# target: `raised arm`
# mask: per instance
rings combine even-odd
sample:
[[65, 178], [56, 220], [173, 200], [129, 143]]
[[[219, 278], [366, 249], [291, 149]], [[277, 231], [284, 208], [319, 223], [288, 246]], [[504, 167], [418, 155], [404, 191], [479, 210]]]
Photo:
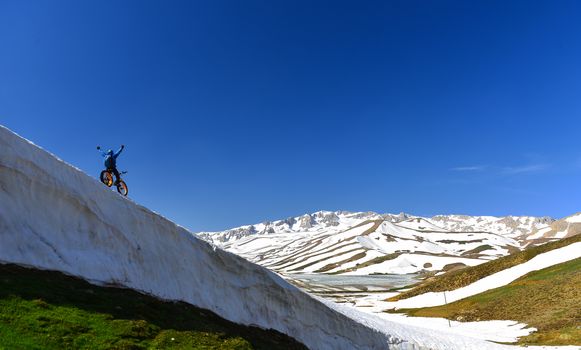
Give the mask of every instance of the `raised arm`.
[[125, 146], [123, 145], [121, 145], [120, 149], [113, 155], [114, 159], [115, 157], [116, 159], [123, 150]]

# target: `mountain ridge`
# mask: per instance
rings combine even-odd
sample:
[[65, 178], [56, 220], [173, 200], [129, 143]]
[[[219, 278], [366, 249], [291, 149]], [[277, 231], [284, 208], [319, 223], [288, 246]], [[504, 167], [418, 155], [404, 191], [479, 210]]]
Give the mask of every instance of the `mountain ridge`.
[[381, 214], [373, 211], [361, 212], [356, 212], [340, 210], [334, 211], [321, 210], [312, 213], [276, 220], [244, 225], [220, 231], [201, 231], [196, 235], [226, 243], [230, 237], [240, 238], [241, 235], [276, 233], [309, 231], [315, 225], [327, 224], [326, 226], [336, 226], [341, 218], [374, 220], [379, 219], [388, 220], [392, 222], [399, 222], [414, 218], [419, 218], [440, 223], [442, 229], [447, 229], [451, 231], [475, 231], [475, 226], [484, 232], [494, 232], [499, 230], [487, 229], [485, 225], [495, 223], [500, 227], [504, 224], [505, 231], [513, 228], [518, 232], [527, 233], [532, 231], [533, 226], [545, 227], [558, 220], [548, 216], [539, 217], [531, 216], [516, 216], [512, 215], [502, 216], [488, 216], [484, 215], [476, 216], [457, 214], [436, 215], [431, 217], [418, 216], [402, 212], [398, 214], [388, 213]]
[[[340, 273], [357, 274], [439, 272], [466, 266], [472, 266], [522, 249], [529, 244], [544, 243], [539, 240], [526, 240], [532, 232], [547, 231], [556, 220], [549, 217], [511, 216], [498, 217], [490, 216], [440, 215], [427, 218], [404, 213], [394, 214], [381, 214], [374, 212], [318, 211], [313, 213], [284, 219], [243, 226], [219, 232], [200, 232], [197, 236], [216, 245], [280, 273]], [[356, 228], [369, 223], [367, 228], [358, 233]], [[549, 237], [544, 241], [556, 239]]]

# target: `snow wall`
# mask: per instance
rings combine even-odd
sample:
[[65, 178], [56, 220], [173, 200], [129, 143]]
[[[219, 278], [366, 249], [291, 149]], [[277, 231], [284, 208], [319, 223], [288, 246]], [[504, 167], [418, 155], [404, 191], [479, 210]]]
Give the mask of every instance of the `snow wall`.
[[210, 310], [227, 319], [237, 323], [275, 329], [299, 340], [312, 349], [484, 349], [501, 347], [495, 344], [456, 335], [434, 334], [424, 329], [391, 323], [344, 307], [338, 309], [332, 304], [311, 296], [289, 284], [273, 272], [213, 246], [193, 236], [190, 232], [159, 215], [119, 195], [91, 177], [0, 125], [0, 261], [45, 269], [55, 270], [80, 277], [97, 284], [114, 283], [169, 300], [179, 300]]

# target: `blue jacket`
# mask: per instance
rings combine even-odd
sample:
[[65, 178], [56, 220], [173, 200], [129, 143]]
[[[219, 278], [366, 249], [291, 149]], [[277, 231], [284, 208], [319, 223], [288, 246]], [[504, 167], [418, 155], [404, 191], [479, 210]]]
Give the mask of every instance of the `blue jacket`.
[[114, 153], [111, 149], [106, 152], [101, 152], [102, 155], [105, 159], [104, 164], [107, 169], [112, 169], [116, 168], [116, 160], [124, 148], [122, 146], [118, 151]]

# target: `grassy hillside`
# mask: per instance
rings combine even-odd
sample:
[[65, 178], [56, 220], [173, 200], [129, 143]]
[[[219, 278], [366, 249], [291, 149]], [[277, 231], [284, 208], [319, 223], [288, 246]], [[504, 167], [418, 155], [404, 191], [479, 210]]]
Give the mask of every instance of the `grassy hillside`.
[[71, 349], [75, 348], [94, 349], [307, 349], [304, 346], [287, 336], [275, 331], [243, 326], [225, 320], [211, 312], [180, 302], [167, 302], [127, 289], [94, 286], [82, 280], [56, 272], [42, 271], [11, 265], [0, 265], [0, 349]]
[[573, 243], [581, 241], [581, 235], [577, 235], [568, 238], [527, 249], [523, 251], [499, 258], [483, 264], [452, 271], [440, 276], [433, 277], [407, 291], [390, 298], [389, 301], [394, 301], [408, 298], [429, 292], [439, 292], [457, 289], [468, 285], [480, 279], [506, 269], [523, 263], [531, 259], [537, 255], [548, 251], [566, 246]]
[[581, 257], [574, 260], [537, 271], [532, 272], [509, 284], [444, 306], [417, 309], [397, 310], [413, 316], [434, 317], [442, 317], [462, 321], [497, 320], [514, 320], [525, 323], [538, 329], [538, 331], [519, 340], [519, 344], [552, 345], [581, 345], [581, 309], [579, 305], [581, 301]]

